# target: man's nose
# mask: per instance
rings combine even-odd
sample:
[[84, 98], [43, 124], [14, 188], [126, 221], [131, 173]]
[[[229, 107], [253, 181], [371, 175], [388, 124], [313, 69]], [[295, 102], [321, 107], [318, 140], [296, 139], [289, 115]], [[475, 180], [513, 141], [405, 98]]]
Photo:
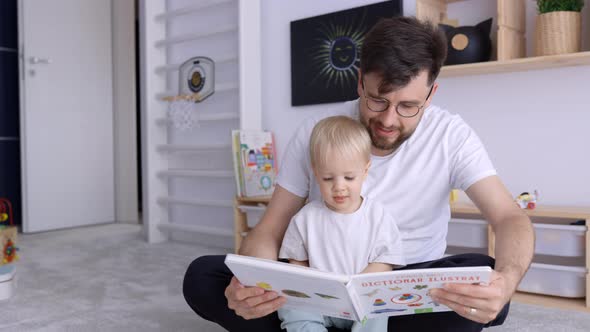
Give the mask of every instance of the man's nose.
[[394, 127], [398, 128], [400, 125], [400, 117], [396, 110], [396, 106], [394, 105], [390, 105], [390, 107], [386, 110], [380, 113], [379, 120], [382, 126], [387, 128]]

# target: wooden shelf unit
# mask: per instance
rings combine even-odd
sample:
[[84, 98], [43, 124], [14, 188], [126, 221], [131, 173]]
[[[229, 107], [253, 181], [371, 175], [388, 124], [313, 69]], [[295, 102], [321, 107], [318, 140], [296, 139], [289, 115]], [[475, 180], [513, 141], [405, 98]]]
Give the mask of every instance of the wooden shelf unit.
[[237, 255], [243, 239], [247, 233], [250, 229], [247, 222], [247, 214], [239, 209], [239, 206], [244, 205], [253, 206], [257, 206], [261, 204], [267, 205], [270, 201], [270, 197], [265, 196], [263, 197], [236, 197], [234, 201], [234, 250]]
[[537, 70], [575, 66], [590, 65], [590, 52], [575, 53], [559, 55], [522, 58], [500, 61], [492, 61], [459, 65], [443, 66], [439, 75], [440, 78], [456, 77], [474, 75], [517, 72], [525, 72], [531, 70]]
[[[547, 206], [541, 205], [532, 210], [524, 210], [529, 217], [549, 218], [553, 218], [567, 222], [581, 220], [585, 220], [587, 228], [585, 234], [585, 242], [586, 294], [585, 299], [574, 298], [574, 299], [552, 296], [520, 292], [516, 293], [513, 299], [520, 302], [564, 309], [572, 309], [590, 312], [590, 227], [590, 207], [581, 207]], [[453, 217], [483, 218], [479, 210], [472, 204], [468, 203], [456, 202], [451, 205], [451, 213]], [[491, 257], [494, 253], [494, 235], [489, 225], [488, 227], [488, 252]]]
[[[574, 66], [590, 65], [590, 52], [582, 52], [550, 56], [526, 57], [525, 40], [526, 29], [525, 0], [497, 0], [497, 20], [498, 27], [497, 34], [496, 57], [497, 61], [493, 61], [447, 66], [442, 67], [439, 77], [443, 78], [476, 75], [527, 71]], [[447, 4], [455, 2], [459, 2], [468, 0], [416, 0], [416, 17], [422, 20], [427, 20], [437, 24], [447, 19]]]

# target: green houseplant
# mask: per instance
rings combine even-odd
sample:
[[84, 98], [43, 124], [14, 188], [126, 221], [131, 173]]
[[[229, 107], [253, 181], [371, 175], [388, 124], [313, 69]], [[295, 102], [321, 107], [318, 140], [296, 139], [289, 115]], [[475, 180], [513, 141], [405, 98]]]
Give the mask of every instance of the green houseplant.
[[581, 43], [581, 16], [580, 12], [584, 5], [584, 0], [536, 0], [537, 4], [538, 14], [535, 27], [535, 54], [539, 56], [547, 55], [551, 55], [580, 52]]

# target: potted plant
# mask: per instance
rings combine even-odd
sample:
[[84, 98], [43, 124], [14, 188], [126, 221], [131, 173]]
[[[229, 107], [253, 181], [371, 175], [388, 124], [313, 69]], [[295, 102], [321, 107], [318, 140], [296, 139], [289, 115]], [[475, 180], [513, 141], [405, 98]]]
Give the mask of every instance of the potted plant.
[[539, 56], [579, 52], [581, 41], [581, 16], [580, 12], [584, 4], [584, 0], [537, 0], [537, 5], [538, 13], [535, 30], [535, 54]]

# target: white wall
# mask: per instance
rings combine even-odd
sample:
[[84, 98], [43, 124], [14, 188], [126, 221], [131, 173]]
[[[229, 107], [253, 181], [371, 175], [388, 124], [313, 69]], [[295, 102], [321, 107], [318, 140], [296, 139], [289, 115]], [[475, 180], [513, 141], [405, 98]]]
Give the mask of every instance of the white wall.
[[115, 213], [117, 222], [138, 222], [138, 176], [137, 161], [136, 91], [135, 28], [135, 0], [117, 0], [112, 2], [113, 42], [113, 94], [115, 154]]
[[[497, 74], [440, 79], [440, 87], [434, 99], [434, 103], [461, 115], [478, 133], [486, 145], [500, 175], [512, 193], [516, 195], [523, 191], [540, 190], [541, 203], [569, 205], [590, 205], [590, 149], [586, 146], [590, 140], [590, 102], [586, 96], [590, 92], [587, 80], [590, 75], [590, 66], [576, 67], [505, 74]], [[289, 22], [295, 20], [359, 6], [380, 1], [347, 0], [335, 1], [301, 0], [297, 1], [284, 1], [262, 0], [262, 108], [263, 128], [275, 132], [279, 157], [284, 153], [287, 142], [297, 126], [303, 119], [328, 106], [324, 105], [297, 107], [291, 107], [291, 92]], [[495, 7], [490, 8], [488, 0], [476, 0], [450, 5], [449, 10], [450, 18], [459, 18], [468, 14], [473, 20], [460, 20], [460, 24], [474, 24], [487, 17], [496, 17]], [[527, 37], [530, 48], [534, 23], [534, 1], [527, 1]], [[415, 0], [404, 0], [404, 13], [411, 15], [415, 14]], [[588, 50], [590, 30], [585, 23], [584, 50]], [[589, 17], [590, 3], [584, 10], [584, 22]]]

